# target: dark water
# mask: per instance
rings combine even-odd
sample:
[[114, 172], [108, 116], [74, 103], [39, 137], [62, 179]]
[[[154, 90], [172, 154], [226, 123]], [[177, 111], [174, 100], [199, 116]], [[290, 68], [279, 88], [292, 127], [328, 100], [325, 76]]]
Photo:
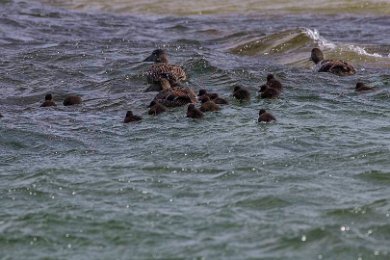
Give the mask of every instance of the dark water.
[[[70, 11], [35, 2], [0, 1], [0, 111], [4, 116], [0, 121], [0, 259], [149, 259], [153, 258], [240, 259], [390, 259], [390, 156], [389, 113], [390, 57], [390, 18], [382, 13], [366, 15], [341, 13], [329, 15], [300, 14], [274, 15], [238, 14], [203, 16], [161, 16]], [[172, 63], [183, 65], [189, 76], [188, 85], [196, 90], [205, 87], [227, 97], [231, 104], [218, 113], [207, 114], [204, 120], [195, 121], [185, 118], [185, 108], [179, 108], [158, 117], [148, 117], [146, 107], [155, 94], [143, 92], [147, 85], [144, 73], [149, 65], [141, 62], [156, 47], [167, 48]], [[322, 47], [328, 57], [347, 59], [356, 66], [358, 74], [342, 78], [331, 74], [314, 72], [308, 59], [311, 47]], [[276, 100], [256, 99], [256, 91], [271, 71], [286, 85], [282, 97]], [[248, 87], [252, 95], [251, 103], [236, 103], [229, 94], [236, 82]], [[272, 124], [256, 124], [259, 108], [270, 110], [279, 120]], [[81, 106], [63, 107], [60, 102], [68, 94], [80, 94], [85, 102]], [[126, 125], [121, 123], [128, 108], [145, 117], [141, 123]], [[359, 79], [378, 89], [365, 95], [354, 93], [354, 86]], [[43, 109], [39, 107], [45, 94], [51, 92], [59, 107]]]

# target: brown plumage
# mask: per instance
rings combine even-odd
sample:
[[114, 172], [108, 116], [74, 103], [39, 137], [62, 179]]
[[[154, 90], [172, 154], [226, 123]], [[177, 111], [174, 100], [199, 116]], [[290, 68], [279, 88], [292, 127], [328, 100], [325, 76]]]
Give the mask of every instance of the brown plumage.
[[45, 107], [56, 106], [55, 101], [54, 103], [53, 98], [51, 94], [47, 94], [45, 97], [45, 101], [42, 103], [40, 107]]
[[236, 86], [233, 91], [233, 97], [239, 100], [240, 101], [249, 101], [250, 99], [250, 94], [248, 90], [239, 86]]
[[68, 106], [80, 104], [82, 103], [82, 100], [80, 96], [71, 95], [73, 96], [68, 96], [64, 99], [63, 104], [64, 106]]
[[223, 98], [219, 97], [215, 92], [215, 96], [214, 94], [210, 95], [210, 99], [215, 103], [221, 105], [225, 105], [229, 104], [227, 100]]
[[267, 81], [266, 85], [271, 88], [273, 88], [279, 91], [281, 91], [283, 87], [280, 81], [279, 81], [275, 79], [273, 74], [268, 74], [267, 77]]
[[368, 86], [361, 82], [358, 82], [356, 85], [355, 90], [359, 92], [362, 91], [371, 91], [376, 89], [373, 87]]
[[171, 87], [171, 85], [167, 79], [161, 79], [160, 81], [162, 90], [155, 96], [154, 100], [165, 106], [170, 107], [180, 106], [184, 105], [188, 103], [194, 103], [198, 100], [197, 99], [196, 95], [193, 90], [187, 87], [181, 87], [179, 86]]
[[260, 96], [262, 98], [275, 98], [279, 97], [280, 93], [281, 92], [276, 89], [272, 88], [267, 85], [262, 85], [259, 92], [261, 93]]
[[202, 103], [201, 108], [200, 106], [200, 111], [205, 112], [212, 112], [219, 111], [220, 109], [220, 107], [212, 101], [210, 99], [208, 96], [204, 96], [201, 101]]
[[143, 61], [156, 62], [148, 70], [146, 73], [149, 82], [154, 83], [159, 82], [160, 79], [164, 77], [170, 77], [173, 81], [178, 82], [186, 80], [186, 74], [184, 70], [180, 66], [176, 65], [168, 64], [168, 59], [166, 51], [161, 49], [158, 49], [153, 51], [151, 55]]
[[142, 117], [135, 115], [133, 115], [132, 111], [127, 111], [126, 115], [123, 122], [125, 123], [134, 122], [142, 120]]
[[325, 60], [322, 51], [318, 48], [313, 48], [311, 52], [311, 56], [310, 59], [316, 64], [318, 69], [316, 70], [319, 72], [329, 72], [335, 74], [335, 75], [344, 76], [352, 75], [356, 73], [356, 71], [354, 67], [346, 62], [341, 60]]
[[167, 108], [158, 102], [153, 100], [148, 107], [150, 108], [148, 112], [149, 115], [158, 115], [166, 111], [167, 109]]
[[196, 118], [198, 119], [203, 117], [203, 113], [198, 109], [196, 108], [194, 104], [189, 104], [188, 108], [187, 109], [187, 117], [192, 118]]
[[265, 111], [267, 110], [261, 109], [260, 109], [259, 113], [258, 122], [267, 122], [267, 123], [272, 121], [276, 121], [276, 118], [271, 114], [267, 112]]

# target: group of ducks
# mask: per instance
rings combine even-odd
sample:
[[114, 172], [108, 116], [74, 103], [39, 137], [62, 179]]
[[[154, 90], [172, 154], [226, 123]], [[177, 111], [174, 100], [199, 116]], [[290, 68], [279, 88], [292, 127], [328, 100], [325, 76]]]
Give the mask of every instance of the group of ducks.
[[[183, 68], [177, 65], [169, 64], [166, 51], [161, 49], [157, 49], [148, 57], [143, 61], [155, 62], [146, 73], [148, 81], [152, 84], [146, 91], [158, 91], [158, 93], [150, 103], [148, 115], [158, 115], [166, 111], [170, 108], [183, 106], [188, 104], [187, 111], [187, 117], [196, 119], [203, 118], [205, 112], [212, 112], [219, 111], [222, 105], [227, 105], [228, 101], [220, 96], [216, 93], [208, 93], [206, 89], [200, 89], [197, 96], [191, 88], [181, 85], [180, 82], [185, 81], [187, 77]], [[325, 60], [322, 51], [318, 48], [312, 48], [310, 60], [316, 64], [316, 70], [319, 72], [329, 72], [341, 76], [352, 75], [356, 73], [355, 67], [342, 60]], [[277, 98], [283, 90], [282, 84], [272, 74], [268, 74], [266, 83], [259, 88], [259, 96], [262, 98]], [[250, 92], [245, 88], [241, 86], [235, 86], [232, 94], [234, 98], [241, 102], [250, 101]], [[259, 113], [258, 122], [267, 122], [276, 121], [275, 117], [264, 109], [260, 109]], [[81, 97], [73, 95], [65, 97], [63, 104], [65, 106], [77, 105], [82, 103]], [[136, 122], [142, 120], [142, 117], [133, 114], [132, 111], [127, 111], [124, 121], [124, 123]], [[41, 107], [57, 106], [51, 94], [47, 94]], [[369, 91], [374, 89], [359, 81], [356, 85], [356, 91]], [[200, 107], [195, 107], [198, 100], [201, 104]], [[2, 117], [0, 112], [0, 118]]]
[[[155, 62], [146, 73], [148, 80], [152, 84], [146, 91], [159, 91], [150, 104], [148, 114], [151, 115], [157, 115], [167, 111], [169, 108], [183, 106], [188, 104], [187, 111], [187, 117], [196, 119], [203, 118], [205, 112], [210, 112], [219, 111], [222, 105], [228, 104], [228, 101], [221, 97], [216, 93], [208, 93], [206, 89], [200, 89], [197, 96], [191, 88], [180, 85], [180, 82], [186, 80], [186, 72], [178, 65], [169, 64], [166, 50], [158, 49], [153, 51], [151, 55], [143, 61]], [[341, 76], [352, 75], [356, 73], [355, 67], [342, 60], [325, 60], [322, 51], [318, 48], [312, 48], [310, 59], [316, 64], [316, 70], [319, 72], [329, 72]], [[268, 74], [266, 83], [259, 88], [259, 97], [264, 98], [278, 98], [283, 89], [283, 85], [275, 78], [273, 74]], [[232, 95], [237, 101], [244, 102], [250, 100], [250, 92], [245, 88], [241, 86], [235, 86]], [[260, 109], [259, 112], [258, 122], [267, 122], [276, 121], [275, 117], [264, 109]], [[142, 120], [141, 116], [134, 115], [131, 111], [127, 111], [124, 123], [134, 122]], [[356, 91], [366, 91], [374, 89], [358, 81], [356, 85]], [[197, 101], [200, 101], [200, 107], [196, 107]]]

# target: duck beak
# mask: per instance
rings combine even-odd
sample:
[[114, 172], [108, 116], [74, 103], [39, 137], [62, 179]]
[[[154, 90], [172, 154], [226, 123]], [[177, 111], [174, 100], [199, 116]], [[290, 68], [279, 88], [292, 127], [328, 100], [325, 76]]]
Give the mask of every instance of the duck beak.
[[153, 62], [154, 60], [154, 55], [153, 54], [149, 56], [144, 60], [142, 61], [146, 62]]

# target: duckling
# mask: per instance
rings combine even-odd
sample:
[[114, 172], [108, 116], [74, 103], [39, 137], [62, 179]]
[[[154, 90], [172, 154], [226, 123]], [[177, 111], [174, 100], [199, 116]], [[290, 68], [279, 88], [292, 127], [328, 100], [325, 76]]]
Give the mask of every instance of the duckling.
[[149, 115], [157, 115], [162, 113], [166, 111], [167, 109], [166, 107], [154, 100], [153, 100], [148, 107], [150, 108], [148, 112]]
[[376, 89], [373, 87], [368, 86], [361, 82], [357, 82], [356, 85], [356, 86], [355, 90], [359, 92], [362, 91], [371, 91]]
[[212, 112], [219, 111], [220, 109], [220, 107], [212, 101], [210, 99], [208, 96], [204, 96], [201, 101], [202, 103], [201, 108], [200, 106], [200, 111], [205, 112]]
[[279, 96], [280, 92], [276, 89], [272, 88], [267, 85], [262, 85], [259, 91], [261, 93], [260, 96], [262, 98], [277, 98]]
[[267, 110], [263, 109], [260, 109], [259, 113], [258, 122], [267, 122], [267, 123], [272, 121], [276, 121], [276, 118], [271, 114], [265, 111]]
[[167, 97], [171, 96], [178, 97], [182, 97], [186, 96], [190, 98], [191, 102], [189, 103], [196, 103], [197, 99], [196, 95], [194, 91], [188, 87], [182, 87], [176, 84], [173, 88], [167, 79], [160, 79], [160, 82], [162, 89], [155, 97], [154, 100], [156, 100], [162, 103], [162, 100], [167, 99]]
[[268, 74], [267, 77], [267, 81], [266, 85], [271, 88], [273, 88], [279, 91], [281, 91], [283, 87], [280, 81], [279, 81], [275, 79], [273, 74]]
[[195, 118], [200, 119], [198, 118], [203, 118], [203, 114], [200, 110], [196, 108], [194, 104], [189, 104], [188, 108], [187, 109], [187, 117], [191, 118]]
[[40, 107], [45, 107], [56, 106], [55, 102], [53, 100], [52, 94], [47, 94], [45, 97], [45, 101], [42, 103]]
[[223, 98], [219, 97], [217, 93], [211, 93], [209, 96], [210, 99], [215, 103], [220, 105], [224, 105], [228, 104], [228, 101]]
[[316, 70], [319, 72], [328, 72], [332, 73], [336, 75], [343, 76], [352, 75], [356, 73], [356, 71], [354, 67], [346, 62], [341, 60], [325, 60], [324, 57], [323, 52], [318, 48], [313, 48], [311, 52], [311, 55], [310, 60], [314, 62], [316, 65], [318, 69]]
[[70, 95], [72, 96], [68, 96], [64, 99], [63, 104], [64, 106], [68, 106], [80, 104], [82, 103], [82, 100], [80, 96]]
[[249, 101], [250, 99], [250, 94], [248, 90], [239, 86], [235, 86], [234, 90], [233, 91], [233, 97], [234, 97], [240, 101]]
[[158, 100], [157, 101], [157, 102], [166, 107], [178, 107], [183, 106], [187, 104], [192, 103], [192, 100], [187, 96], [177, 96], [171, 95], [164, 99]]
[[123, 122], [124, 123], [134, 122], [142, 120], [142, 117], [135, 115], [133, 115], [132, 111], [127, 111], [126, 115]]
[[157, 49], [152, 52], [152, 54], [143, 61], [148, 62], [156, 62], [149, 69], [146, 73], [149, 82], [154, 83], [159, 81], [161, 77], [169, 75], [171, 77], [177, 82], [186, 80], [186, 74], [184, 70], [180, 66], [176, 65], [168, 64], [168, 57], [166, 51], [161, 49]]
[[0, 112], [0, 118], [4, 117], [3, 116]]

